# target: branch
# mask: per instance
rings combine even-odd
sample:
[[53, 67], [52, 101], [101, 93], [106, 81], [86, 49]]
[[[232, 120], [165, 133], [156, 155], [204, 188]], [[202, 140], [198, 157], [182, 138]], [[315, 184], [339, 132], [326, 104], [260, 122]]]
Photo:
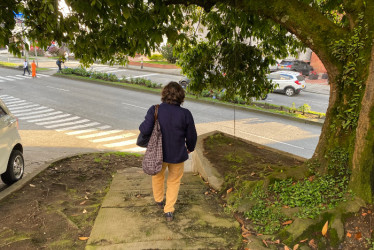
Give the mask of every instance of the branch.
[[365, 5], [363, 1], [364, 0], [343, 0], [343, 8], [349, 21], [350, 27], [352, 31], [355, 26], [356, 21], [360, 13], [364, 12], [364, 9]]

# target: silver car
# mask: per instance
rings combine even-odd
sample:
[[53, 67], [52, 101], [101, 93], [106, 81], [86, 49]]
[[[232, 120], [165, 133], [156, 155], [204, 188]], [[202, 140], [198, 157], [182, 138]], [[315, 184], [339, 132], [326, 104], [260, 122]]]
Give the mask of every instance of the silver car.
[[21, 139], [18, 130], [18, 120], [11, 114], [9, 110], [0, 98], [0, 172], [1, 178], [4, 183], [9, 185], [21, 179], [24, 173], [24, 168], [23, 147], [21, 143]]
[[279, 71], [268, 74], [267, 73], [267, 78], [272, 81], [275, 86], [274, 91], [275, 92], [280, 92], [285, 94], [288, 96], [292, 96], [298, 94], [307, 87], [306, 86], [306, 85], [304, 77], [299, 72], [285, 71]]

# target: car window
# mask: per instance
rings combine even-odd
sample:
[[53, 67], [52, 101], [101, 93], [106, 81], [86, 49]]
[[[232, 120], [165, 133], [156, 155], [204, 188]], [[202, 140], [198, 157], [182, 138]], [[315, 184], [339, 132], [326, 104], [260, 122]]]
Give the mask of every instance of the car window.
[[278, 74], [271, 74], [267, 76], [268, 79], [273, 80], [279, 80], [280, 79], [280, 75]]
[[288, 75], [281, 74], [279, 80], [291, 80], [292, 78], [292, 76]]
[[298, 75], [297, 78], [297, 80], [302, 81], [306, 80], [305, 79], [302, 75]]
[[0, 107], [0, 117], [2, 117], [8, 114]]
[[281, 64], [284, 65], [292, 65], [292, 61], [282, 61]]

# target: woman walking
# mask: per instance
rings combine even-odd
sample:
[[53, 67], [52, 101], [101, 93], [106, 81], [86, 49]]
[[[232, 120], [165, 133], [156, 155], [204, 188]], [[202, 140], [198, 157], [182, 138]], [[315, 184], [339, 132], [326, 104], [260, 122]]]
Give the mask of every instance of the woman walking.
[[[172, 221], [174, 216], [174, 206], [177, 201], [181, 179], [183, 175], [184, 167], [184, 163], [188, 158], [188, 154], [194, 151], [197, 139], [197, 134], [192, 114], [189, 110], [181, 107], [185, 97], [184, 89], [176, 82], [169, 82], [163, 89], [161, 95], [161, 103], [158, 109], [158, 120], [161, 128], [162, 136], [163, 162], [162, 171], [152, 177], [152, 184], [154, 200], [159, 207], [163, 209], [167, 221]], [[155, 105], [149, 108], [144, 121], [141, 124], [139, 129], [143, 135], [151, 135], [155, 120], [154, 122]], [[164, 197], [165, 191], [164, 186], [165, 172], [168, 168], [167, 188], [166, 193], [166, 202], [164, 202]]]
[[37, 66], [35, 62], [35, 61], [34, 59], [31, 65], [32, 71], [32, 77], [35, 78], [36, 78], [36, 70]]

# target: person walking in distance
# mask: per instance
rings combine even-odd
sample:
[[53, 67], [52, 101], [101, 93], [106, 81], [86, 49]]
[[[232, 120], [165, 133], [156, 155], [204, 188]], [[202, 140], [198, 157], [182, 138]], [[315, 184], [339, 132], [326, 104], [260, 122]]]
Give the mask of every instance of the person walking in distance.
[[30, 72], [28, 67], [28, 63], [26, 59], [24, 61], [24, 66], [23, 64], [24, 71], [23, 75], [25, 75], [26, 71], [27, 71], [30, 76]]
[[36, 70], [37, 66], [35, 62], [35, 61], [34, 59], [31, 65], [32, 71], [32, 77], [35, 78], [36, 78]]
[[59, 69], [58, 68], [58, 73], [60, 73], [62, 69], [61, 70], [61, 65], [62, 61], [60, 57], [56, 62], [57, 65]]
[[[169, 82], [163, 89], [161, 95], [161, 103], [158, 109], [158, 120], [160, 125], [162, 136], [163, 162], [161, 171], [152, 177], [152, 186], [154, 199], [158, 207], [162, 208], [167, 221], [172, 221], [174, 217], [175, 206], [178, 196], [181, 179], [184, 171], [184, 163], [188, 158], [188, 154], [194, 151], [197, 140], [197, 134], [192, 113], [187, 109], [181, 107], [185, 97], [184, 89], [176, 82]], [[144, 120], [138, 129], [145, 135], [150, 135], [153, 131], [155, 107], [154, 105], [149, 108]], [[165, 191], [164, 186], [165, 172], [168, 168], [167, 186], [166, 191], [166, 202], [164, 202], [164, 197]]]

